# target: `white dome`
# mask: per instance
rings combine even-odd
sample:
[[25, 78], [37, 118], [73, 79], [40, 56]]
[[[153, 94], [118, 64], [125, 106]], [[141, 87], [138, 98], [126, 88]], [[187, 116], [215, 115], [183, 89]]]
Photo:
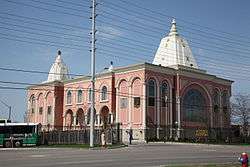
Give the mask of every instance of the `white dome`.
[[173, 18], [172, 24], [172, 28], [171, 26], [170, 32], [167, 37], [165, 37], [162, 39], [154, 59], [153, 64], [165, 66], [182, 65], [194, 68], [198, 68], [198, 66], [190, 48], [187, 42], [184, 38], [180, 37], [177, 31], [176, 24], [175, 20]]
[[70, 78], [69, 76], [68, 67], [64, 63], [61, 57], [61, 53], [62, 52], [58, 51], [58, 54], [54, 63], [53, 63], [48, 76], [47, 82], [57, 81], [66, 80]]

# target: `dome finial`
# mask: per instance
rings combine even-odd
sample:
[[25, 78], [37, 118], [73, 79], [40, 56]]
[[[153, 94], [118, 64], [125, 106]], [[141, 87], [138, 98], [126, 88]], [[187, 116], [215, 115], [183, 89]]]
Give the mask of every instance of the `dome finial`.
[[172, 20], [172, 24], [176, 24], [176, 21], [174, 17]]
[[57, 53], [58, 54], [56, 58], [54, 63], [52, 64], [48, 77], [47, 82], [57, 81], [66, 80], [70, 78], [68, 72], [68, 67], [64, 63], [61, 56], [61, 52], [59, 49]]
[[58, 55], [61, 55], [61, 51], [59, 49], [58, 51]]
[[172, 22], [172, 24], [169, 35], [178, 35], [177, 29], [176, 26], [176, 21], [173, 17]]

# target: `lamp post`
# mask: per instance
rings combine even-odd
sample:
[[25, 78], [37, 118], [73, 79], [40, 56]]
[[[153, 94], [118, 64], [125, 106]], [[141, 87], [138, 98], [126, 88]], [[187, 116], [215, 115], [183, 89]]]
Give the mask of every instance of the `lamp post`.
[[9, 111], [8, 120], [11, 120], [11, 106], [7, 105], [6, 103], [1, 100], [0, 101], [1, 103], [7, 107], [8, 107]]

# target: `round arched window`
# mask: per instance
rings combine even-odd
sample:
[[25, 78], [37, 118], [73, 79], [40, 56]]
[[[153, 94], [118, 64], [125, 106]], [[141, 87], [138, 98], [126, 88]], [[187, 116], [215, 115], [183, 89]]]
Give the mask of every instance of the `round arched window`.
[[77, 103], [82, 103], [83, 95], [83, 94], [82, 90], [78, 90], [77, 93]]
[[168, 102], [168, 95], [169, 91], [168, 93], [168, 87], [167, 83], [163, 83], [161, 87], [161, 99], [162, 107], [166, 107]]
[[107, 100], [107, 87], [105, 86], [103, 86], [101, 92], [101, 100], [103, 101]]
[[70, 90], [67, 92], [67, 104], [71, 104], [72, 100], [72, 94]]
[[148, 83], [148, 105], [151, 106], [155, 106], [155, 100], [156, 92], [156, 88], [155, 81], [154, 80], [150, 80]]
[[206, 118], [205, 109], [205, 99], [201, 92], [195, 89], [191, 89], [185, 94], [183, 98], [183, 102], [182, 106], [183, 114], [184, 121], [191, 122], [206, 122], [207, 116]]
[[214, 90], [213, 99], [213, 108], [214, 112], [217, 112], [215, 113], [219, 112], [220, 103], [220, 99], [219, 92], [218, 90]]

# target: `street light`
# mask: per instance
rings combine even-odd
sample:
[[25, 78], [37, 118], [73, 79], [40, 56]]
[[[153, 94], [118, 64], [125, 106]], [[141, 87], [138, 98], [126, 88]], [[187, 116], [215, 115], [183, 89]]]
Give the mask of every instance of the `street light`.
[[11, 106], [7, 105], [6, 103], [1, 100], [0, 101], [1, 103], [7, 107], [8, 107], [9, 111], [8, 121], [9, 120], [11, 120]]

